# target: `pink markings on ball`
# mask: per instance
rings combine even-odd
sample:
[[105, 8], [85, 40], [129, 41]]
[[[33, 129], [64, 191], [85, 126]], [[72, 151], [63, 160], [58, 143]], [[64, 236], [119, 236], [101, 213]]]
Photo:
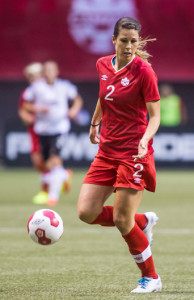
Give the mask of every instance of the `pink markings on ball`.
[[59, 223], [59, 222], [56, 217], [54, 213], [54, 212], [48, 210], [44, 210], [46, 211], [43, 211], [43, 215], [49, 218], [50, 220], [50, 224], [55, 227], [58, 227]]

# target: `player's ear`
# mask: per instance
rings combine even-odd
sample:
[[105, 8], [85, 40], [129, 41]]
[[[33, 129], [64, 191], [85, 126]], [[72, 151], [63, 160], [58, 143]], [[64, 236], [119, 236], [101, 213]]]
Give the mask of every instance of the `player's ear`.
[[114, 46], [116, 44], [116, 40], [114, 35], [112, 35], [112, 42]]

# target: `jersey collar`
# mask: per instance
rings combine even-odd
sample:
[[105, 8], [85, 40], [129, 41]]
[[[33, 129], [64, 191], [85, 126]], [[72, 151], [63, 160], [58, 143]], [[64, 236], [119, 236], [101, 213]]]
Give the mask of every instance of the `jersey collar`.
[[113, 73], [118, 73], [119, 72], [125, 68], [130, 64], [131, 64], [135, 57], [135, 54], [132, 59], [132, 60], [123, 67], [121, 69], [117, 70], [116, 69], [114, 66], [113, 62], [115, 61], [116, 55], [112, 57], [114, 58], [111, 59], [111, 64], [115, 72]]

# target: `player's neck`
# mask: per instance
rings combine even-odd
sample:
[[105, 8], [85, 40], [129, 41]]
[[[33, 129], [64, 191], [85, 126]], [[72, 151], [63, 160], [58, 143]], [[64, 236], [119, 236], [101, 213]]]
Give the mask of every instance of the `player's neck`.
[[118, 71], [123, 68], [133, 60], [134, 57], [132, 57], [132, 59], [124, 59], [117, 56], [116, 57], [114, 67], [117, 71]]
[[48, 86], [49, 85], [52, 85], [56, 82], [54, 81], [47, 81]]
[[56, 79], [46, 79], [47, 84], [49, 85], [53, 85], [56, 81]]

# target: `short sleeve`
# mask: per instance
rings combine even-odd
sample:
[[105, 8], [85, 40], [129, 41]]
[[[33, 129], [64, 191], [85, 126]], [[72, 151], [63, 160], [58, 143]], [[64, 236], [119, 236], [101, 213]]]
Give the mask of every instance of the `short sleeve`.
[[22, 95], [23, 96], [23, 100], [30, 102], [31, 102], [33, 101], [35, 96], [34, 95], [34, 91], [32, 86], [30, 86], [26, 88]]
[[69, 81], [66, 81], [67, 94], [69, 99], [73, 99], [77, 97], [78, 93], [78, 90], [76, 86]]
[[96, 63], [96, 67], [98, 74], [99, 78], [101, 78], [100, 73], [101, 73], [100, 69], [101, 71], [101, 66], [102, 66], [101, 62], [101, 58], [99, 58]]
[[145, 101], [146, 102], [160, 100], [160, 97], [158, 87], [158, 80], [156, 75], [152, 68], [150, 67], [151, 68], [146, 68], [143, 70], [142, 85], [142, 89], [143, 97]]
[[99, 73], [99, 60], [97, 60], [96, 65], [97, 72]]

